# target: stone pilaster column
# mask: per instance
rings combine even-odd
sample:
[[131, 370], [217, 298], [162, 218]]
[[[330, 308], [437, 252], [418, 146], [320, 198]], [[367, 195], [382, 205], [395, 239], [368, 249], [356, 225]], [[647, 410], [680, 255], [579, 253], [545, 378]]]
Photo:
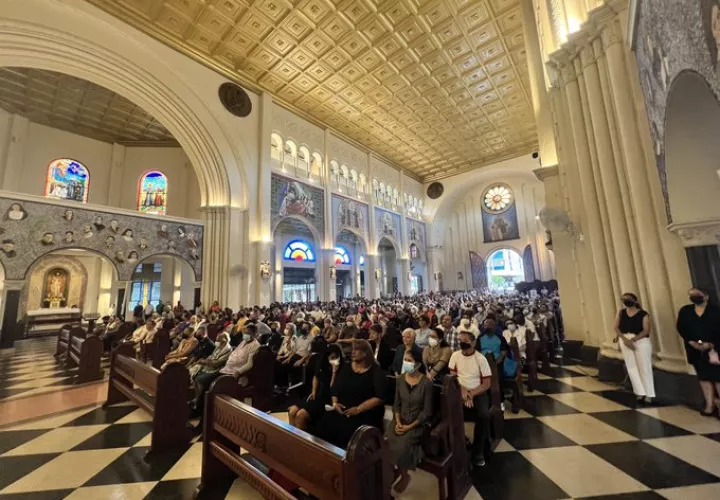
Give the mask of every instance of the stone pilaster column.
[[682, 344], [674, 328], [675, 318], [667, 270], [663, 257], [661, 241], [658, 232], [658, 225], [646, 174], [647, 170], [644, 166], [645, 158], [641, 149], [642, 142], [640, 138], [634, 104], [628, 78], [629, 69], [626, 65], [626, 54], [622, 42], [619, 21], [615, 20], [603, 32], [603, 43], [607, 57], [608, 69], [622, 143], [622, 150], [625, 161], [630, 199], [636, 219], [637, 238], [645, 267], [650, 303], [648, 308], [654, 320], [655, 329], [653, 337], [657, 345], [659, 361], [656, 366], [667, 371], [680, 372], [688, 371]]
[[410, 270], [410, 259], [406, 258], [402, 258], [398, 260], [400, 272], [398, 278], [398, 291], [403, 295], [410, 295], [410, 282], [409, 278]]
[[203, 304], [207, 306], [217, 300], [223, 306], [227, 305], [228, 290], [229, 250], [229, 228], [228, 207], [203, 207], [204, 222], [203, 251], [203, 273], [201, 299]]
[[25, 280], [5, 280], [3, 284], [3, 288], [1, 293], [2, 297], [1, 301], [2, 307], [0, 311], [0, 325], [2, 325], [0, 332], [0, 349], [13, 347], [15, 338], [20, 338], [21, 332], [18, 332], [18, 321], [22, 318], [18, 317], [20, 313], [19, 309], [21, 298], [25, 284]]
[[323, 250], [323, 262], [322, 267], [324, 267], [324, 295], [321, 295], [321, 300], [326, 301], [332, 301], [336, 300], [337, 293], [336, 292], [336, 288], [337, 280], [331, 276], [330, 267], [334, 265], [334, 256], [335, 252], [333, 248]]
[[380, 257], [376, 254], [366, 255], [365, 266], [365, 281], [366, 293], [368, 293], [370, 299], [376, 299], [380, 298], [380, 288], [382, 277], [380, 279], [376, 278], [376, 270], [382, 271], [380, 264]]
[[629, 236], [612, 146], [607, 116], [608, 110], [605, 108], [594, 51], [590, 45], [581, 51], [584, 78], [587, 90], [588, 101], [598, 160], [598, 172], [602, 181], [601, 190], [604, 197], [608, 215], [608, 226], [617, 273], [618, 288], [617, 293], [638, 293], [639, 289], [633, 262]]
[[594, 339], [599, 343], [613, 337], [613, 324], [615, 313], [612, 285], [607, 250], [604, 244], [604, 237], [600, 212], [595, 185], [588, 141], [585, 125], [578, 81], [575, 77], [574, 68], [565, 65], [563, 72], [563, 79], [565, 83], [565, 92], [575, 146], [575, 150], [583, 202], [582, 207], [585, 213], [587, 222], [587, 234], [585, 240], [585, 246], [589, 249], [594, 268], [598, 294], [599, 317], [597, 320], [601, 327], [603, 339]]
[[[282, 300], [274, 292], [279, 290], [280, 296], [282, 292], [282, 262], [274, 261], [275, 254], [274, 249], [274, 242], [262, 241], [257, 241], [252, 244], [252, 252], [255, 258], [248, 265], [246, 272], [247, 274], [246, 279], [253, 285], [256, 292], [253, 305], [268, 305], [275, 300]], [[270, 264], [270, 276], [266, 278], [262, 277], [260, 271], [260, 265], [266, 262]], [[280, 276], [280, 281], [279, 286], [275, 286], [275, 276]]]

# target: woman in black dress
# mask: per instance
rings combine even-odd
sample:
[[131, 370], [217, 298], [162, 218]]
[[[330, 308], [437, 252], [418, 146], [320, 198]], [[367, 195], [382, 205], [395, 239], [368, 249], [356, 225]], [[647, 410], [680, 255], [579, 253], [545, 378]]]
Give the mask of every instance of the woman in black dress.
[[324, 415], [326, 405], [331, 404], [331, 390], [337, 375], [344, 363], [341, 348], [337, 345], [331, 343], [323, 353], [321, 358], [316, 365], [312, 385], [312, 391], [307, 400], [297, 405], [291, 406], [288, 411], [289, 415], [289, 423], [299, 429], [306, 430], [309, 423], [315, 422]]
[[318, 423], [316, 436], [337, 446], [345, 449], [356, 430], [363, 425], [368, 425], [376, 427], [382, 431], [384, 411], [383, 398], [385, 392], [386, 376], [374, 358], [372, 348], [367, 340], [356, 340], [353, 344], [351, 356], [352, 362], [341, 369], [332, 388], [332, 402], [333, 410], [325, 413]]
[[708, 303], [709, 294], [699, 289], [694, 288], [689, 291], [689, 298], [692, 303], [682, 307], [678, 313], [677, 330], [684, 340], [687, 354], [688, 362], [694, 366], [705, 400], [705, 408], [701, 413], [705, 416], [713, 416], [717, 410], [715, 404], [715, 389], [720, 393], [720, 365], [712, 364], [709, 355], [720, 343], [720, 309]]

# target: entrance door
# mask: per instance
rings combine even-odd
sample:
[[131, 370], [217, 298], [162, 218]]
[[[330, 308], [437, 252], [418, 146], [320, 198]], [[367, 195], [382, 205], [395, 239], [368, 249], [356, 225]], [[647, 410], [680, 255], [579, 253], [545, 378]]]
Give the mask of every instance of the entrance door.
[[283, 302], [310, 302], [315, 301], [317, 296], [316, 292], [315, 275], [314, 269], [286, 267], [283, 271]]

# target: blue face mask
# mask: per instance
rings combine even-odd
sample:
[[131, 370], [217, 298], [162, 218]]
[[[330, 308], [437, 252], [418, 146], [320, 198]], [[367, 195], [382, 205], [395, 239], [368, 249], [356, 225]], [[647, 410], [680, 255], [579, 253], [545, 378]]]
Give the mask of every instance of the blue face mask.
[[407, 373], [411, 373], [415, 371], [415, 363], [407, 361], [403, 361], [403, 363], [401, 373], [405, 374]]
[[250, 342], [252, 338], [251, 338], [250, 334], [243, 334], [243, 340], [246, 342]]

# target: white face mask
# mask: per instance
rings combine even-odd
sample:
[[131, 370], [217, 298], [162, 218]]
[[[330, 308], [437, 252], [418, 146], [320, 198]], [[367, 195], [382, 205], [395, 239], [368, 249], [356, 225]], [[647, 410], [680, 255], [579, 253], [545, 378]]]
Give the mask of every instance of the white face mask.
[[523, 313], [525, 316], [529, 316], [530, 314], [530, 313], [529, 309], [525, 309], [524, 308]]
[[341, 361], [337, 358], [335, 359], [329, 359], [330, 366], [331, 365], [336, 367], [339, 366], [340, 362]]
[[439, 344], [439, 340], [435, 338], [431, 337], [429, 339], [428, 337], [428, 342], [429, 346], [434, 347], [435, 347]]
[[512, 325], [508, 325], [508, 330], [512, 332], [516, 331], [517, 330], [517, 326], [514, 324], [510, 324]]

